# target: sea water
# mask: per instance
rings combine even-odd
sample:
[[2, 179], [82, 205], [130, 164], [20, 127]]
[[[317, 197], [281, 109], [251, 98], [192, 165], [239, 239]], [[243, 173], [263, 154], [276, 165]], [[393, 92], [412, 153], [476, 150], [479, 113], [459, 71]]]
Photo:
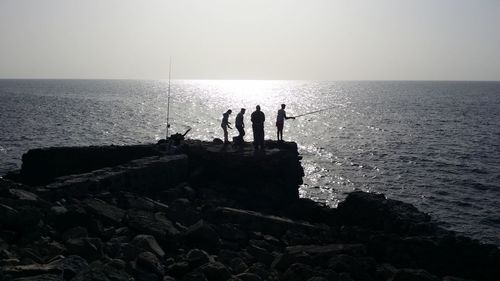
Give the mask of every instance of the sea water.
[[[304, 115], [294, 120], [285, 121], [284, 139], [298, 143], [305, 172], [304, 184], [299, 191], [301, 195], [334, 207], [351, 191], [357, 189], [385, 194], [389, 197], [407, 202], [430, 214], [445, 227], [484, 241], [500, 245], [500, 82], [333, 82], [311, 81], [179, 81], [172, 81], [170, 113], [171, 132], [183, 132], [191, 128], [187, 137], [205, 140], [224, 137], [220, 125], [223, 112], [232, 108], [231, 123], [241, 108], [246, 108], [245, 123], [247, 130], [246, 141], [252, 141], [250, 114], [258, 104], [266, 116], [265, 129], [266, 139], [276, 139], [276, 113], [282, 103], [286, 103], [287, 116]], [[36, 147], [151, 143], [165, 137], [166, 130], [168, 81], [110, 80], [0, 80], [0, 175], [20, 167], [22, 153]]]

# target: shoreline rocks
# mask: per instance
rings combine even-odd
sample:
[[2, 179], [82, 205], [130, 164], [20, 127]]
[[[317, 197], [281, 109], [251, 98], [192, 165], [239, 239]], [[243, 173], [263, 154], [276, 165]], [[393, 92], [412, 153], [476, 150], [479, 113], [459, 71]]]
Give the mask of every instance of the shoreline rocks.
[[[166, 155], [161, 144], [110, 149], [131, 153], [113, 160], [110, 153], [100, 160], [98, 154], [111, 148], [57, 148], [42, 150], [48, 158], [41, 157], [31, 161], [40, 165], [38, 172], [21, 172], [15, 177], [0, 178], [0, 280], [100, 280], [104, 281], [139, 280], [206, 280], [210, 281], [307, 280], [377, 281], [420, 280], [500, 280], [500, 251], [497, 246], [484, 244], [438, 227], [428, 216], [409, 204], [386, 198], [382, 195], [355, 191], [335, 210], [309, 200], [297, 197], [303, 173], [295, 143], [266, 142], [266, 152], [255, 154], [250, 144], [234, 147], [191, 140], [186, 142], [183, 155]], [[92, 170], [68, 168], [63, 174], [42, 176], [37, 179], [31, 175], [56, 170], [57, 164], [78, 167], [81, 160], [96, 161], [79, 167], [98, 167]], [[43, 163], [52, 161], [49, 154], [64, 155], [63, 151], [79, 156], [64, 162]], [[91, 151], [92, 157], [84, 156]]]

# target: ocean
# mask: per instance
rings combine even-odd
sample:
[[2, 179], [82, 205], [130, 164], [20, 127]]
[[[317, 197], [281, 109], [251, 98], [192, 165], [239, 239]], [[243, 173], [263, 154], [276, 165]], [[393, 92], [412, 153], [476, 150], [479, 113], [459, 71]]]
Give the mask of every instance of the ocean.
[[[407, 202], [428, 213], [444, 227], [486, 242], [500, 245], [500, 82], [389, 82], [265, 81], [192, 81], [176, 80], [171, 83], [170, 132], [182, 132], [192, 128], [186, 137], [207, 140], [224, 137], [220, 124], [223, 112], [232, 108], [231, 123], [241, 107], [246, 108], [247, 141], [251, 140], [250, 114], [258, 104], [266, 116], [265, 131], [266, 139], [276, 139], [276, 113], [282, 103], [286, 103], [287, 115], [300, 117], [285, 122], [284, 140], [298, 142], [305, 172], [304, 184], [300, 191], [300, 195], [334, 207], [351, 191], [357, 189], [386, 194], [387, 197]], [[20, 167], [22, 154], [32, 148], [55, 146], [120, 145], [156, 142], [166, 134], [168, 80], [0, 80], [0, 175]], [[229, 134], [236, 135], [238, 131], [234, 130]]]

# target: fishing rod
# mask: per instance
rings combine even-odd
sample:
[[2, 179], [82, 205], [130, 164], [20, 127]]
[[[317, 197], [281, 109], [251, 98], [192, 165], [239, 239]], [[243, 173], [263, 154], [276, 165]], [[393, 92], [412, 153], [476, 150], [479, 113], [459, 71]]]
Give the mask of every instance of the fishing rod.
[[336, 106], [332, 106], [332, 107], [325, 108], [309, 112], [295, 116], [295, 118], [304, 116], [317, 113], [331, 109], [332, 109]]
[[170, 56], [169, 63], [169, 72], [168, 89], [167, 107], [167, 122], [166, 135], [166, 139], [168, 139], [169, 135], [169, 130], [170, 126], [169, 119], [170, 98], [171, 82], [171, 58]]

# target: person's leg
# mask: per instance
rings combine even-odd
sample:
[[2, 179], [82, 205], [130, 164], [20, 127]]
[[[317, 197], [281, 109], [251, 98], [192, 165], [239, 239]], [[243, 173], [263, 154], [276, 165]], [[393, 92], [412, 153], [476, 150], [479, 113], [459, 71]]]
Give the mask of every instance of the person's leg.
[[224, 142], [226, 142], [227, 144], [228, 140], [228, 134], [227, 127], [223, 127], [224, 135]]
[[262, 126], [260, 134], [260, 143], [261, 149], [264, 149], [265, 148], [264, 143], [264, 129]]
[[252, 126], [253, 136], [253, 143], [255, 148], [257, 149], [258, 145], [258, 135], [257, 128], [253, 127]]

